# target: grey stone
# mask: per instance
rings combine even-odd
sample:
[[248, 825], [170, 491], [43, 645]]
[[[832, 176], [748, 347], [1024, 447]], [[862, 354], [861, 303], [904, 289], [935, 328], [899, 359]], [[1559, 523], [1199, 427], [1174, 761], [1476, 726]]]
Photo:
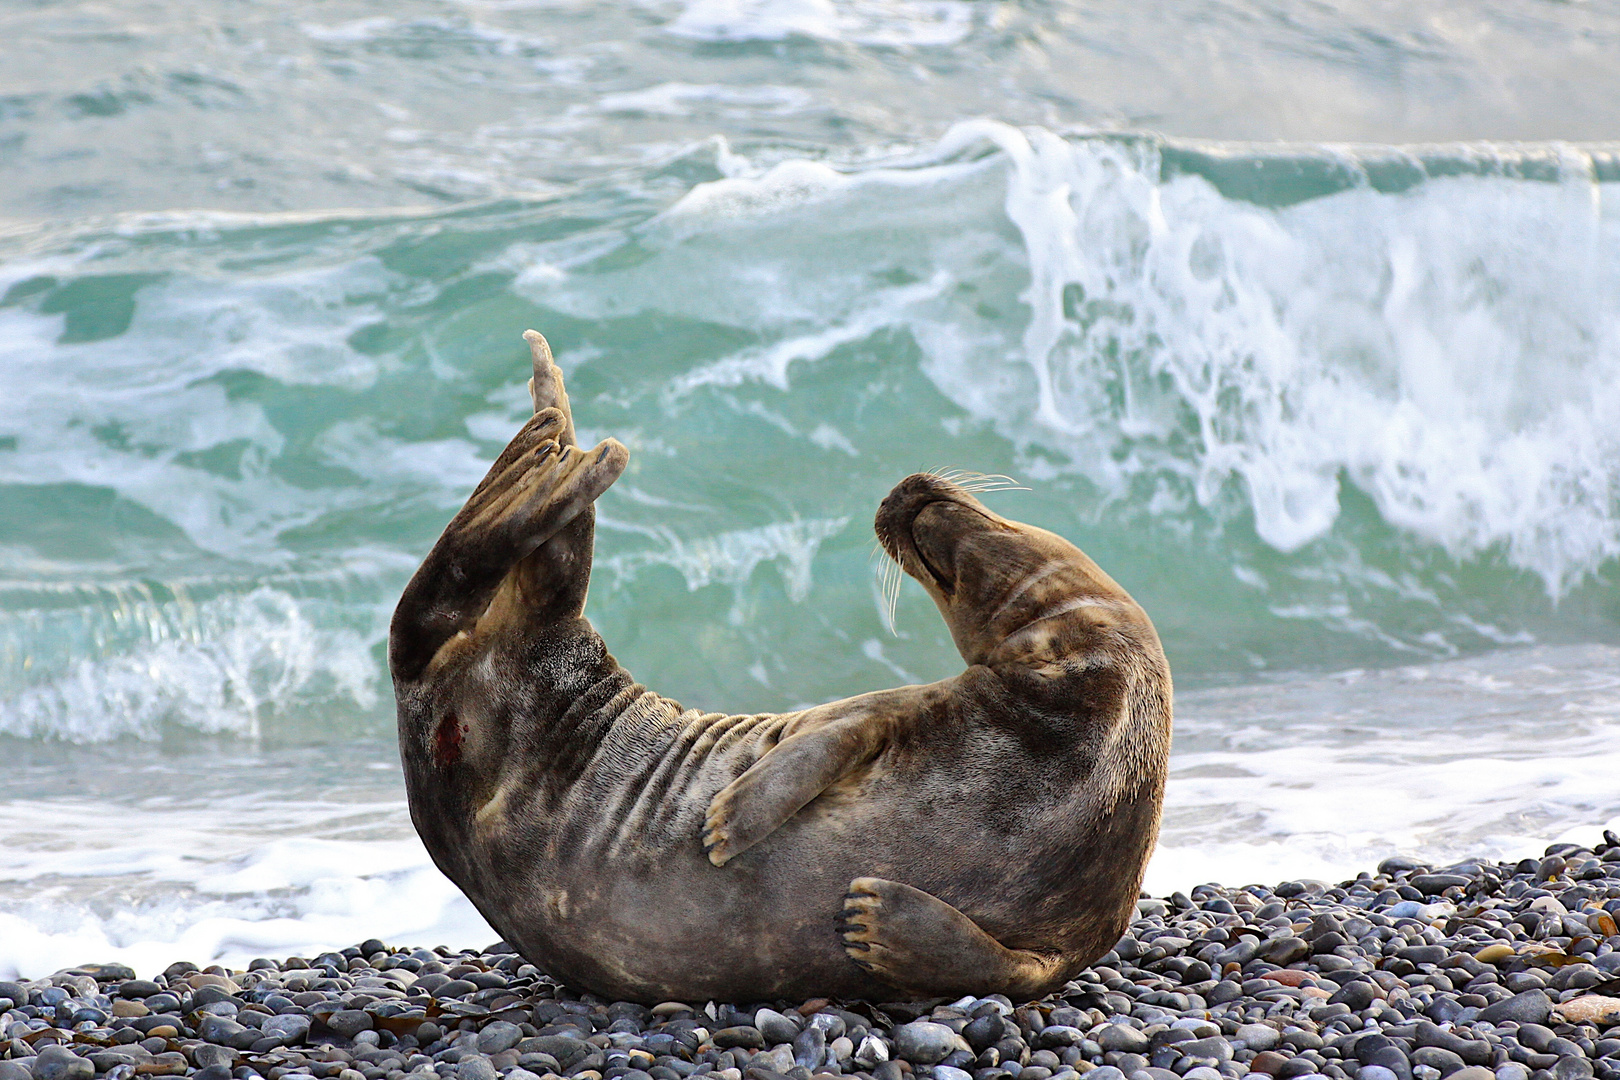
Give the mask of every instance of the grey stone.
[[768, 1008], [760, 1008], [755, 1015], [753, 1026], [759, 1030], [769, 1046], [792, 1042], [799, 1032], [799, 1025], [784, 1014]]
[[1061, 1049], [1067, 1047], [1078, 1046], [1085, 1040], [1085, 1033], [1075, 1027], [1066, 1025], [1049, 1025], [1033, 1035], [1031, 1045], [1038, 1049]]
[[498, 1020], [486, 1025], [479, 1033], [477, 1039], [477, 1050], [483, 1054], [490, 1055], [513, 1048], [523, 1037], [523, 1031], [517, 1024]]
[[1376, 1065], [1363, 1065], [1357, 1075], [1357, 1080], [1398, 1080], [1395, 1073], [1385, 1067]]
[[1210, 965], [1220, 972], [1228, 963], [1234, 963], [1240, 966], [1255, 958], [1259, 950], [1260, 942], [1252, 936], [1244, 935], [1235, 942], [1215, 954]]
[[1480, 1066], [1468, 1066], [1452, 1074], [1452, 1080], [1496, 1080], [1495, 1075], [1491, 1069]]
[[329, 1014], [325, 1019], [326, 1026], [344, 1038], [351, 1038], [359, 1032], [373, 1027], [371, 1017], [361, 1009], [344, 1009]]
[[1207, 1066], [1196, 1066], [1182, 1074], [1183, 1080], [1224, 1080], [1221, 1073], [1214, 1068]]
[[935, 1080], [973, 1080], [972, 1074], [964, 1070], [953, 1067], [941, 1065], [936, 1065], [933, 1069]]
[[715, 1045], [721, 1048], [742, 1048], [756, 1050], [766, 1049], [766, 1043], [763, 1035], [758, 1028], [751, 1025], [736, 1025], [715, 1031], [711, 1037]]
[[1436, 1047], [1456, 1054], [1465, 1065], [1483, 1066], [1492, 1059], [1492, 1049], [1487, 1041], [1462, 1038], [1453, 1032], [1446, 1031], [1431, 1023], [1421, 1021], [1416, 1025], [1415, 1040], [1418, 1046]]
[[1343, 1004], [1358, 1012], [1368, 1007], [1378, 996], [1373, 984], [1367, 980], [1358, 979], [1342, 985], [1340, 989], [1329, 998], [1329, 1004]]
[[915, 1064], [931, 1065], [941, 1061], [954, 1050], [968, 1048], [964, 1040], [947, 1026], [927, 1021], [915, 1021], [893, 1029], [893, 1038], [897, 1057]]
[[1458, 1055], [1448, 1050], [1432, 1046], [1420, 1046], [1412, 1052], [1410, 1059], [1414, 1066], [1423, 1065], [1436, 1069], [1442, 1077], [1448, 1076], [1464, 1068], [1464, 1063]]
[[571, 1069], [574, 1063], [587, 1055], [592, 1048], [584, 1040], [568, 1035], [554, 1034], [556, 1035], [543, 1035], [525, 1043], [526, 1052], [531, 1051], [549, 1054], [559, 1062], [564, 1069]]
[[1302, 959], [1310, 954], [1310, 945], [1302, 939], [1294, 936], [1283, 936], [1270, 939], [1261, 946], [1258, 952], [1259, 958], [1280, 966], [1284, 966]]
[[98, 1073], [105, 1073], [120, 1065], [133, 1065], [138, 1061], [133, 1054], [110, 1050], [98, 1050], [86, 1055]]
[[1092, 1080], [1126, 1080], [1123, 1072], [1114, 1066], [1100, 1066], [1085, 1075]]
[[541, 1075], [550, 1072], [559, 1074], [563, 1072], [563, 1065], [551, 1054], [538, 1051], [530, 1051], [520, 1054], [518, 1063], [522, 1068], [536, 1072]]
[[1544, 1024], [1551, 1015], [1552, 1003], [1544, 990], [1530, 989], [1482, 1009], [1479, 1019], [1496, 1025], [1508, 1020], [1524, 1023]]
[[1559, 1058], [1552, 1070], [1555, 1080], [1589, 1080], [1594, 1074], [1594, 1068], [1592, 1062], [1584, 1056], [1567, 1055]]
[[1529, 1080], [1531, 1070], [1525, 1065], [1518, 1062], [1508, 1062], [1497, 1067], [1495, 1071], [1496, 1080]]
[[1149, 1037], [1143, 1032], [1129, 1025], [1109, 1023], [1095, 1030], [1092, 1035], [1104, 1052], [1113, 1052], [1143, 1054], [1148, 1051], [1150, 1044]]
[[[197, 1027], [198, 1036], [206, 1042], [224, 1044], [247, 1030], [244, 1026], [226, 1017], [205, 1013]], [[256, 1034], [255, 1038], [262, 1036]]]
[[228, 1070], [235, 1065], [236, 1053], [227, 1047], [204, 1042], [191, 1049], [191, 1056], [195, 1064], [200, 1068], [205, 1068], [212, 1065], [222, 1065]]
[[836, 1013], [828, 1012], [818, 1012], [808, 1018], [808, 1025], [816, 1027], [822, 1030], [828, 1040], [835, 1040], [847, 1034], [847, 1026], [843, 1018]]
[[1232, 1060], [1234, 1050], [1224, 1037], [1214, 1036], [1176, 1044], [1175, 1049], [1189, 1058], [1214, 1059], [1222, 1063]]
[[489, 1058], [485, 1055], [474, 1053], [464, 1057], [455, 1065], [455, 1075], [458, 1080], [496, 1080], [498, 1073]]
[[813, 1071], [821, 1067], [825, 1058], [827, 1041], [825, 1031], [814, 1025], [808, 1025], [792, 1039], [792, 1043], [794, 1060], [796, 1064]]
[[75, 1054], [64, 1045], [50, 1045], [42, 1048], [33, 1062], [32, 1069], [34, 1080], [91, 1080], [95, 1074], [95, 1067], [92, 1062]]
[[282, 1014], [267, 1018], [261, 1022], [260, 1031], [265, 1035], [275, 1035], [283, 1038], [289, 1042], [299, 1042], [307, 1037], [311, 1022], [309, 1017], [301, 1014]]
[[1412, 1076], [1412, 1064], [1401, 1047], [1392, 1043], [1387, 1039], [1383, 1039], [1385, 1045], [1373, 1051], [1365, 1057], [1361, 1057], [1359, 1044], [1358, 1057], [1365, 1065], [1380, 1066], [1395, 1074], [1398, 1080], [1409, 1080]]
[[997, 1013], [990, 1013], [972, 1020], [960, 1032], [975, 1054], [981, 1053], [1003, 1037], [1006, 1025], [1002, 1017]]
[[1264, 1024], [1245, 1024], [1238, 1028], [1234, 1037], [1243, 1041], [1248, 1049], [1256, 1051], [1264, 1051], [1273, 1049], [1280, 1043], [1281, 1035], [1276, 1029]]
[[33, 1074], [29, 1066], [22, 1061], [10, 1060], [0, 1060], [0, 1080], [33, 1080]]

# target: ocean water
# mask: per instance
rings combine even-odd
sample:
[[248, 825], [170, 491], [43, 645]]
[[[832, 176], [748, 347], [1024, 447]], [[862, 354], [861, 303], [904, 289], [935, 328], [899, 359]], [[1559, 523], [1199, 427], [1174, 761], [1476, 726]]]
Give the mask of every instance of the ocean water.
[[889, 626], [877, 581], [870, 517], [889, 486], [916, 468], [955, 467], [1014, 476], [1028, 488], [988, 496], [998, 511], [1069, 535], [1133, 592], [1157, 622], [1179, 685], [1173, 775], [1150, 889], [1352, 874], [1388, 854], [1519, 857], [1620, 822], [1620, 75], [1620, 18], [1602, 4], [1126, 4], [968, 0], [430, 0], [170, 6], [103, 0], [0, 12], [0, 931], [0, 976], [122, 958], [145, 974], [172, 961], [284, 956], [363, 940], [484, 945], [496, 937], [430, 863], [411, 831], [397, 772], [384, 650], [387, 619], [403, 582], [525, 413], [526, 327], [546, 333], [566, 371], [583, 439], [615, 435], [632, 449], [631, 469], [601, 501], [590, 616], [638, 678], [690, 704], [729, 710], [782, 709], [953, 672], [960, 662], [922, 589], [908, 584]]

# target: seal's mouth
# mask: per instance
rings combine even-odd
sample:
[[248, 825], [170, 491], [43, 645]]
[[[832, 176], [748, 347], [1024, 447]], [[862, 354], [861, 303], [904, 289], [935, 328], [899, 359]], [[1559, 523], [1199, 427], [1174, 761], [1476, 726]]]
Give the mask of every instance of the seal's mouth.
[[912, 520], [910, 530], [911, 546], [919, 562], [943, 593], [948, 596], [954, 592], [957, 580], [954, 553], [954, 536], [946, 535], [958, 531], [948, 528], [950, 517], [964, 509], [957, 503], [939, 499], [924, 504], [918, 509]]

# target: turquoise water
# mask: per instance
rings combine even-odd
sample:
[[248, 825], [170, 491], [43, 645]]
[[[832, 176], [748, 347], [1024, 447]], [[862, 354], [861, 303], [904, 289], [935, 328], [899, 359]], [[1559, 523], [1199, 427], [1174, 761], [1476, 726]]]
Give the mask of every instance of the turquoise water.
[[[273, 775], [320, 744], [372, 767], [393, 726], [384, 632], [400, 587], [525, 413], [526, 327], [546, 333], [567, 375], [583, 439], [617, 436], [632, 449], [631, 468], [601, 502], [590, 617], [640, 679], [692, 705], [735, 711], [784, 708], [953, 672], [960, 663], [921, 588], [902, 589], [892, 631], [882, 609], [870, 524], [878, 499], [910, 470], [952, 467], [1014, 476], [1029, 489], [988, 496], [997, 511], [1071, 536], [1130, 590], [1156, 619], [1183, 694], [1186, 812], [1169, 823], [1188, 852], [1224, 816], [1239, 823], [1226, 848], [1333, 830], [1259, 788], [1224, 802], [1195, 776], [1259, 776], [1279, 788], [1334, 758], [1313, 715], [1394, 731], [1436, 708], [1427, 678], [1360, 671], [1435, 672], [1480, 755], [1524, 755], [1524, 724], [1486, 722], [1494, 692], [1533, 684], [1528, 712], [1563, 719], [1537, 767], [1578, 777], [1508, 824], [1458, 780], [1425, 820], [1321, 843], [1323, 866], [1396, 842], [1451, 848], [1620, 815], [1590, 760], [1620, 721], [1620, 591], [1620, 16], [1593, 3], [1093, 4], [948, 0], [414, 0], [393, 4], [159, 5], [121, 1], [11, 7], [0, 52], [0, 738], [31, 762], [5, 789], [21, 827], [111, 745], [182, 778], [203, 750]], [[47, 957], [74, 918], [111, 926], [69, 888], [58, 907], [26, 908]], [[0, 874], [36, 903], [41, 875], [79, 876], [21, 842]], [[137, 853], [129, 871], [169, 903], [186, 890]], [[280, 843], [267, 834], [219, 848], [221, 865]], [[106, 941], [178, 940], [149, 921]], [[1213, 734], [1242, 715], [1261, 739]], [[192, 926], [183, 903], [162, 926]]]
[[178, 731], [243, 733], [283, 742], [385, 731], [392, 710], [381, 656], [388, 610], [415, 563], [523, 416], [526, 327], [546, 332], [568, 374], [582, 429], [629, 445], [632, 468], [604, 500], [590, 614], [630, 668], [663, 691], [712, 708], [779, 709], [902, 679], [940, 678], [957, 662], [922, 590], [904, 589], [892, 634], [876, 595], [870, 515], [891, 483], [916, 468], [957, 467], [1015, 476], [1031, 489], [994, 496], [998, 510], [1074, 537], [1154, 614], [1184, 686], [1283, 669], [1376, 665], [1476, 653], [1502, 644], [1615, 641], [1620, 520], [1620, 227], [1605, 147], [1297, 148], [1280, 154], [1139, 136], [1071, 135], [970, 120], [906, 157], [842, 169], [797, 155], [769, 164], [709, 141], [625, 181], [604, 179], [549, 198], [504, 198], [433, 209], [228, 215], [199, 211], [15, 224], [4, 242], [0, 523], [0, 732], [81, 741]]

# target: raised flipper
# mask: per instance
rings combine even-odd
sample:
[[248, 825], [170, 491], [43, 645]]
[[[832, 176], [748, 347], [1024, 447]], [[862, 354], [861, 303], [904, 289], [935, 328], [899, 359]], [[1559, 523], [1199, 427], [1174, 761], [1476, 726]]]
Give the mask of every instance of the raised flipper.
[[1015, 1001], [1033, 1000], [1049, 992], [1065, 976], [1061, 956], [1004, 947], [954, 906], [922, 890], [884, 878], [854, 878], [846, 895], [838, 928], [846, 951], [853, 962], [899, 990], [921, 997], [929, 997], [1004, 993]]
[[859, 715], [834, 719], [782, 740], [711, 800], [701, 840], [711, 862], [719, 867], [767, 837], [833, 783], [877, 755], [886, 739], [885, 723], [863, 712]]
[[502, 452], [460, 512], [451, 521], [403, 593], [390, 630], [390, 662], [396, 678], [415, 679], [450, 638], [469, 629], [486, 610], [500, 585], [516, 565], [578, 521], [625, 468], [629, 452], [613, 438], [586, 452], [559, 440], [570, 432], [567, 416], [557, 407], [548, 407], [529, 420]]
[[538, 332], [531, 329], [524, 331], [523, 338], [530, 345], [533, 374], [527, 384], [536, 415], [551, 407], [560, 411], [564, 424], [557, 438], [565, 446], [576, 445], [576, 436], [569, 402], [560, 369], [554, 360], [547, 340]]

